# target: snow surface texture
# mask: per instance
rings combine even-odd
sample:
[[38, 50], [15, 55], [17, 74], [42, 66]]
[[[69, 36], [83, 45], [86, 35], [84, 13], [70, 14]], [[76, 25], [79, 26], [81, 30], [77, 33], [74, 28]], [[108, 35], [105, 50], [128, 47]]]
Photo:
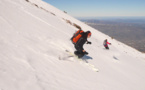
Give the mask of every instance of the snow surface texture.
[[[113, 39], [106, 35], [75, 19], [67, 14], [48, 4], [40, 0], [0, 0], [0, 90], [145, 90], [145, 55], [126, 45]], [[90, 45], [84, 45], [85, 50], [89, 52], [88, 57], [85, 62], [91, 64], [95, 67], [99, 69], [99, 72], [95, 72], [75, 58], [72, 57], [61, 60], [58, 58], [67, 56], [66, 50], [72, 52], [75, 50], [73, 44], [69, 41], [74, 32], [79, 29], [70, 24], [78, 24], [85, 31], [89, 30], [92, 32], [92, 36], [88, 40], [93, 43]], [[111, 50], [105, 50], [103, 46], [103, 42], [106, 38], [113, 44], [109, 46]]]

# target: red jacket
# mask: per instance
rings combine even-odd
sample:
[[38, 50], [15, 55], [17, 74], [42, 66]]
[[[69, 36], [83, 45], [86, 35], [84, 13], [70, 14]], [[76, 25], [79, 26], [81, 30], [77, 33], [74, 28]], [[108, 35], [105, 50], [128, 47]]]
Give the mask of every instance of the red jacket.
[[110, 46], [111, 42], [110, 44], [109, 42], [105, 40], [104, 42], [104, 46], [107, 47], [108, 47], [108, 43]]

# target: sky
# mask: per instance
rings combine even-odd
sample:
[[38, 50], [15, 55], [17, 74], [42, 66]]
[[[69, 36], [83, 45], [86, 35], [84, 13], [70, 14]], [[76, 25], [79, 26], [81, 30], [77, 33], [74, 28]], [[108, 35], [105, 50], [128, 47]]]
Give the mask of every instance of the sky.
[[70, 15], [76, 17], [89, 17], [112, 16], [145, 16], [145, 0], [42, 0], [50, 4], [63, 11], [65, 11]]

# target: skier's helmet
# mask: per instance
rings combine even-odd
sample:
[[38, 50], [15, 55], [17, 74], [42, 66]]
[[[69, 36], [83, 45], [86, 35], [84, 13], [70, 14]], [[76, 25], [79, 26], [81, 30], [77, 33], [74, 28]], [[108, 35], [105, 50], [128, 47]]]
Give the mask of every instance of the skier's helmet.
[[88, 37], [91, 37], [91, 32], [89, 31], [85, 32], [88, 34]]

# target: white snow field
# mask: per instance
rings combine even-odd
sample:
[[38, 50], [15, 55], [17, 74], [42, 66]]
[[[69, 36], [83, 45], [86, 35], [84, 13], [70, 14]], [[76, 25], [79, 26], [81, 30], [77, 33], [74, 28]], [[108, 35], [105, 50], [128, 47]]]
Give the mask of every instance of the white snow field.
[[[0, 0], [0, 90], [145, 90], [145, 54], [142, 53], [108, 36], [91, 27], [50, 5], [40, 0]], [[65, 50], [67, 50], [72, 53], [76, 50], [70, 40], [74, 32], [79, 30], [71, 24], [76, 24], [80, 26], [84, 31], [90, 30], [92, 32], [92, 36], [88, 40], [93, 43], [91, 45], [85, 44], [84, 47], [87, 52], [89, 52], [89, 55], [84, 57], [86, 59], [80, 60], [75, 57], [67, 57], [71, 55]], [[105, 50], [102, 44], [105, 39], [106, 39], [113, 44], [109, 46], [111, 50]], [[100, 72], [95, 72], [92, 68], [98, 69]]]

